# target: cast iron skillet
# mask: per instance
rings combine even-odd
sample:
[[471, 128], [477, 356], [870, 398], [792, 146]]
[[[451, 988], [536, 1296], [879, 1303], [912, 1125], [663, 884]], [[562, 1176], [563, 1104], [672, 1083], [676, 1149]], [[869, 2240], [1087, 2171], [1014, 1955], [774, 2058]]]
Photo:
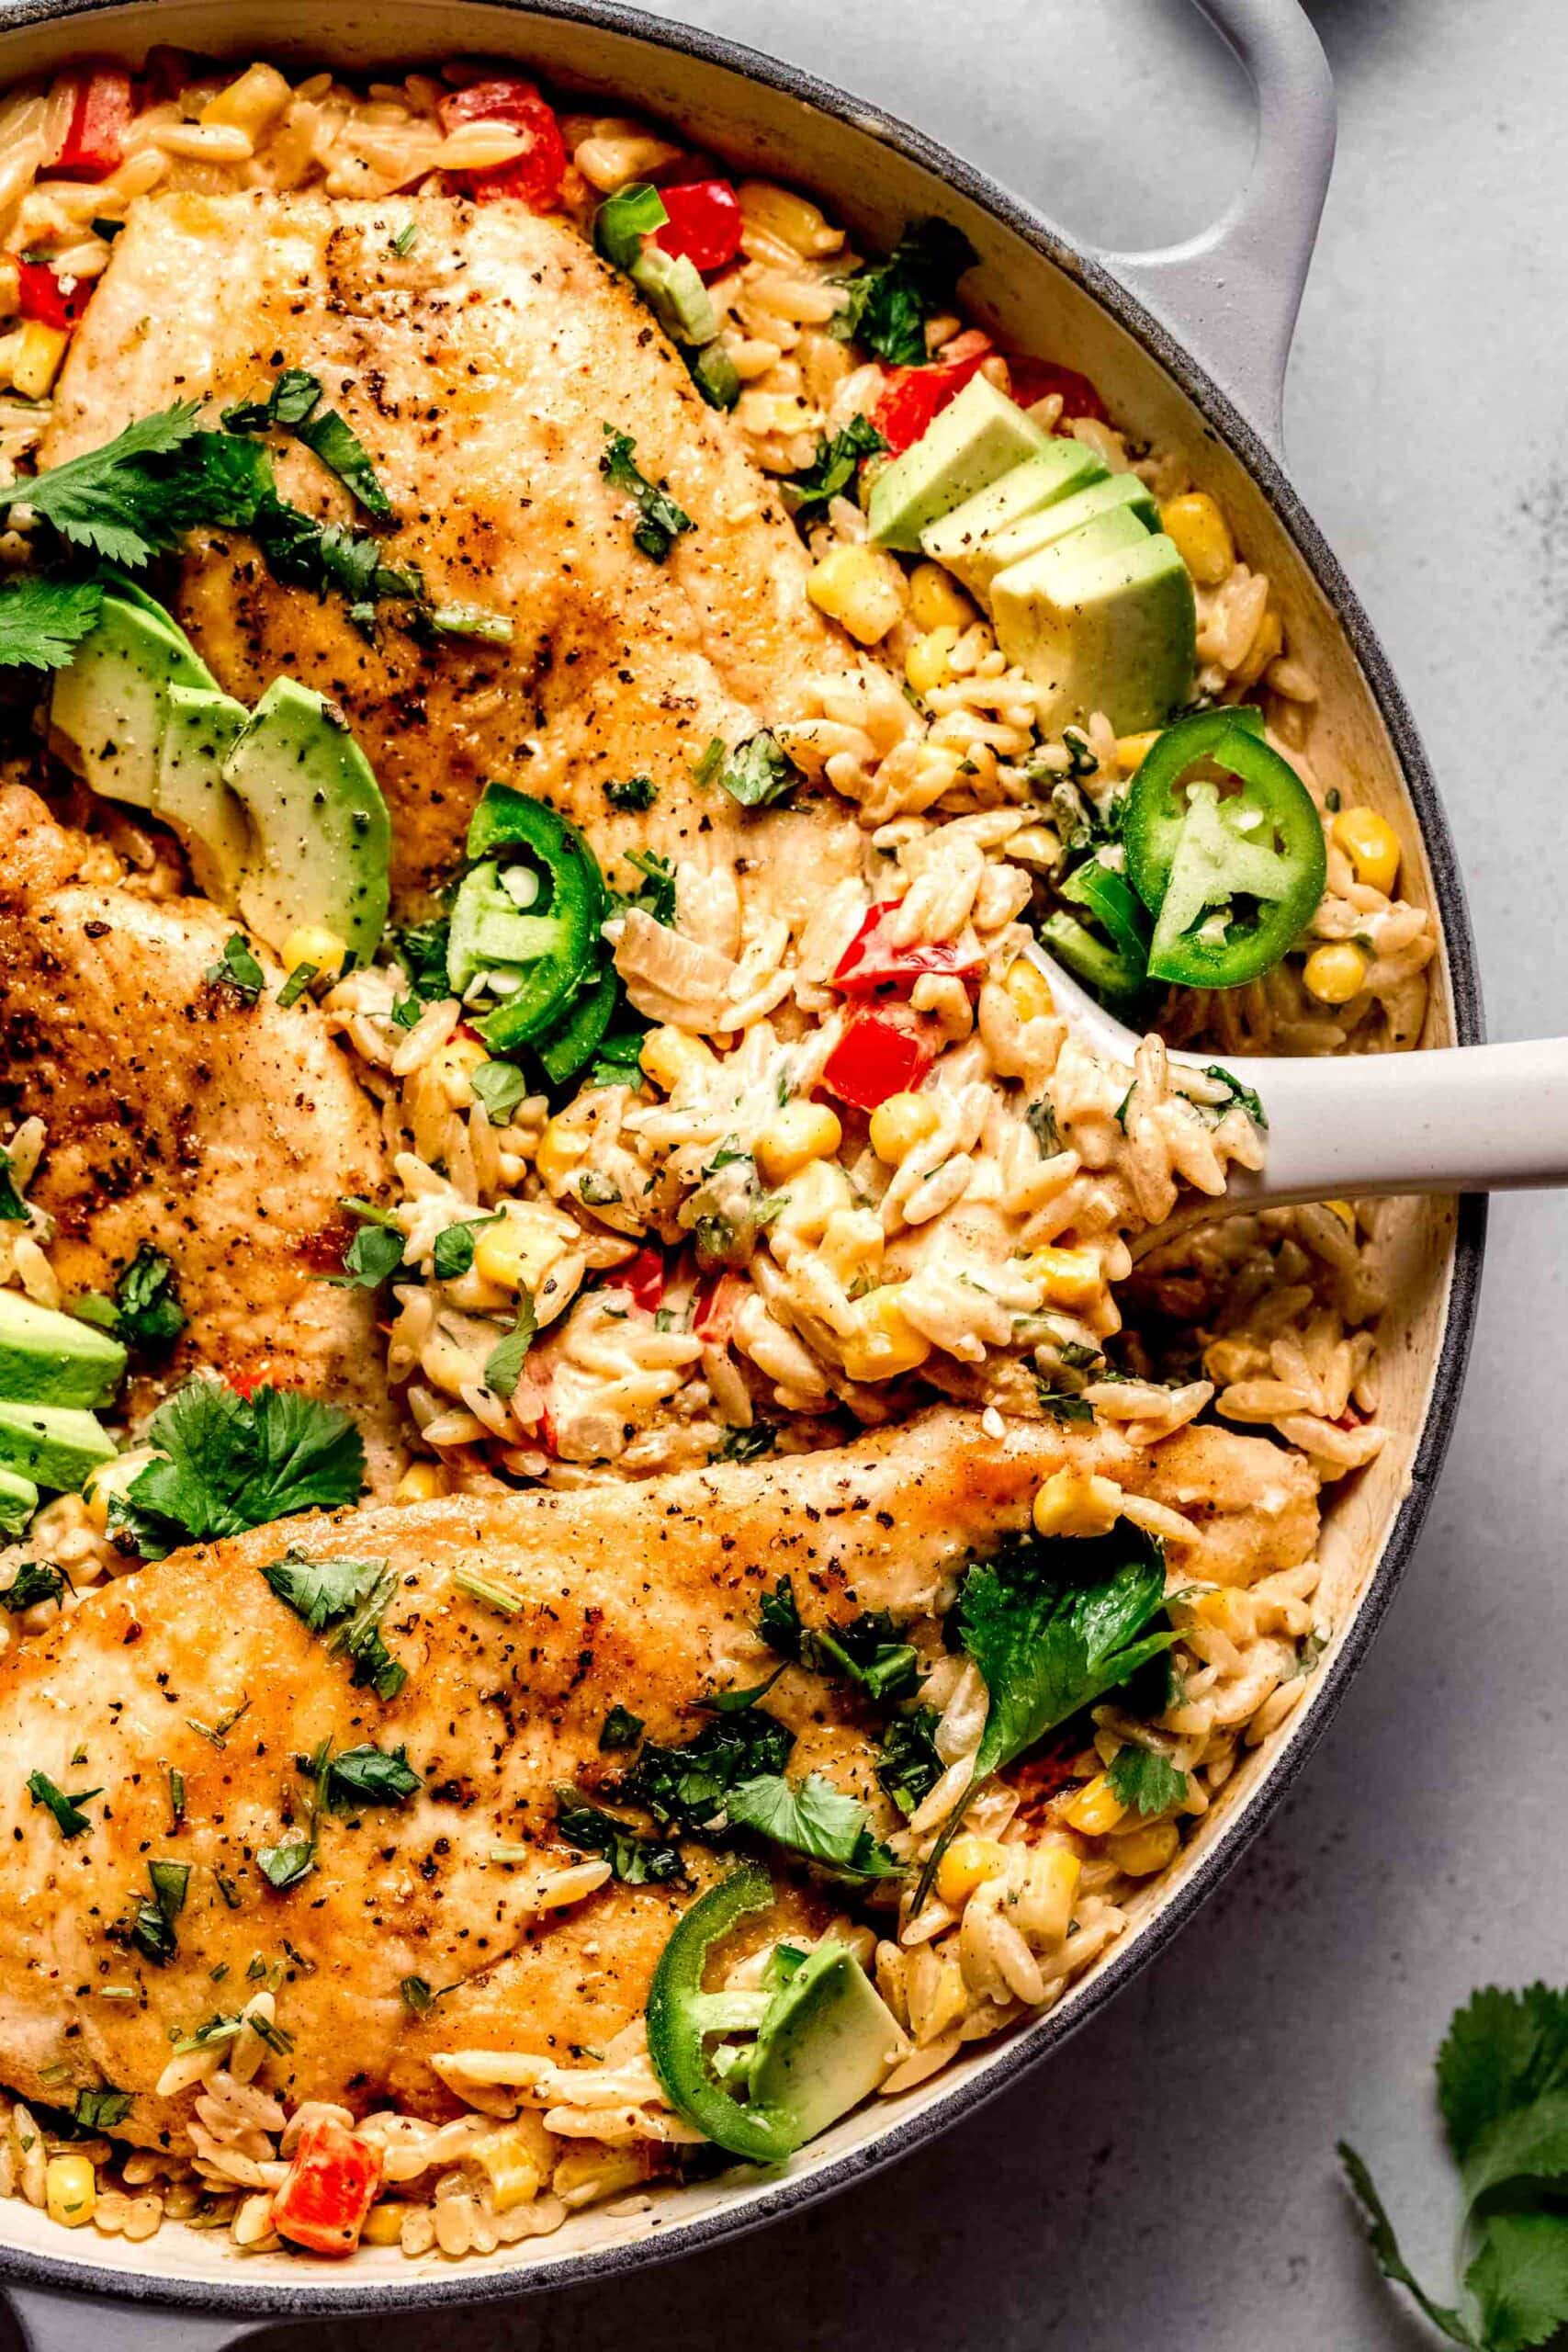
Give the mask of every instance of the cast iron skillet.
[[[153, 39], [217, 53], [286, 52], [371, 60], [477, 52], [536, 62], [546, 79], [637, 91], [655, 113], [746, 117], [747, 100], [762, 128], [750, 161], [788, 176], [790, 154], [816, 146], [840, 176], [796, 168], [874, 229], [878, 187], [929, 175], [983, 244], [1005, 256], [1048, 322], [1053, 303], [1111, 341], [1151, 379], [1160, 374], [1219, 464], [1229, 465], [1347, 648], [1361, 707], [1416, 823], [1447, 962], [1437, 1019], [1457, 1043], [1478, 1042], [1482, 1023], [1470, 928], [1447, 826], [1408, 709], [1350, 586], [1289, 483], [1280, 453], [1282, 382], [1290, 341], [1332, 163], [1335, 105], [1322, 51], [1296, 0], [1199, 0], [1249, 71], [1258, 99], [1258, 142], [1247, 183], [1231, 209], [1204, 234], [1156, 254], [1098, 255], [1079, 251], [1036, 212], [912, 128], [801, 73], [703, 32], [603, 0], [345, 0], [325, 16], [313, 0], [12, 0], [0, 30], [0, 80], [97, 51], [137, 53]], [[176, 2228], [136, 2249], [133, 2266], [116, 2241], [68, 2239], [18, 2203], [0, 2204], [0, 2278], [37, 2352], [67, 2352], [109, 2328], [118, 2347], [219, 2347], [265, 2322], [495, 2300], [613, 2274], [736, 2234], [869, 2175], [1016, 2080], [1122, 1987], [1182, 1925], [1231, 1866], [1299, 1771], [1365, 1651], [1416, 1540], [1451, 1429], [1474, 1317], [1485, 1203], [1470, 1197], [1435, 1246], [1425, 1319], [1425, 1385], [1400, 1496], [1364, 1532], [1376, 1560], [1335, 1648], [1245, 1797], [1204, 1839], [1145, 1924], [1043, 2020], [891, 2110], [841, 2125], [782, 2180], [735, 2179], [681, 2193], [667, 2221], [583, 2219], [557, 2238], [451, 2268], [411, 2268], [394, 2253], [334, 2269], [271, 2258], [231, 2260]]]

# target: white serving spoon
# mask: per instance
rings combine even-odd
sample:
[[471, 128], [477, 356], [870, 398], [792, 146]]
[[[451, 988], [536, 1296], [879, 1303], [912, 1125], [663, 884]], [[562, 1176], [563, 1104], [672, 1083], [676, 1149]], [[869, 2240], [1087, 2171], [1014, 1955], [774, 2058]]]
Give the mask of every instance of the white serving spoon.
[[[1160, 1232], [1237, 1209], [1378, 1194], [1451, 1193], [1568, 1185], [1568, 1037], [1401, 1053], [1289, 1057], [1172, 1052], [1172, 1063], [1202, 1069], [1219, 1062], [1258, 1094], [1268, 1121], [1266, 1163], [1258, 1172], [1232, 1168], [1224, 1199], [1183, 1208]], [[1059, 1014], [1100, 1054], [1130, 1063], [1141, 1040], [1097, 1003], [1043, 949], [1026, 950], [1047, 979]]]

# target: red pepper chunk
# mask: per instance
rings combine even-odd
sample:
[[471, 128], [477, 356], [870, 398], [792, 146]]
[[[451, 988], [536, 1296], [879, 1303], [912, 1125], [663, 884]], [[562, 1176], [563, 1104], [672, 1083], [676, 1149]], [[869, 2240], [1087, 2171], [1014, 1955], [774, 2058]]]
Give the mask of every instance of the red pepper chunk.
[[638, 1250], [635, 1257], [619, 1270], [615, 1279], [628, 1290], [636, 1306], [649, 1311], [656, 1310], [661, 1302], [665, 1284], [665, 1269], [662, 1252], [649, 1246]]
[[739, 1278], [728, 1270], [703, 1276], [694, 1292], [693, 1329], [696, 1337], [710, 1345], [727, 1346], [743, 1290]]
[[736, 192], [729, 181], [715, 178], [663, 187], [659, 191], [669, 218], [665, 223], [652, 232], [652, 243], [672, 257], [687, 257], [701, 273], [709, 274], [723, 268], [741, 249], [742, 216]]
[[943, 348], [941, 359], [928, 365], [891, 370], [871, 418], [896, 456], [920, 437], [934, 419], [967, 384], [994, 348], [989, 337], [976, 329], [958, 334]]
[[321, 2256], [344, 2256], [355, 2250], [366, 2218], [380, 2187], [382, 2162], [379, 2151], [333, 2119], [310, 2123], [301, 2133], [287, 2177], [274, 2198], [271, 2219], [277, 2233], [294, 2245]]
[[18, 261], [18, 310], [23, 319], [38, 321], [52, 328], [70, 330], [79, 319], [96, 282], [90, 279], [63, 280], [48, 263]]
[[486, 202], [507, 198], [519, 198], [536, 212], [547, 212], [557, 208], [569, 158], [556, 116], [532, 82], [499, 78], [478, 83], [442, 100], [438, 111], [442, 129], [449, 133], [462, 124], [476, 120], [491, 120], [508, 125], [529, 141], [525, 152], [507, 164], [452, 175], [475, 201]]
[[90, 68], [76, 84], [72, 115], [64, 141], [52, 167], [59, 175], [96, 181], [103, 179], [118, 168], [123, 159], [124, 140], [132, 118], [131, 78], [127, 68], [115, 65]]
[[1026, 410], [1053, 393], [1062, 396], [1064, 419], [1085, 417], [1107, 423], [1107, 412], [1092, 381], [1077, 371], [1028, 356], [1008, 356], [1011, 399]]
[[823, 1070], [823, 1084], [840, 1099], [868, 1114], [894, 1094], [918, 1087], [934, 1059], [919, 1033], [890, 1013], [864, 1010], [858, 1012], [829, 1056]]
[[872, 906], [832, 976], [832, 985], [849, 995], [885, 989], [907, 992], [920, 975], [933, 973], [966, 978], [979, 972], [983, 962], [976, 944], [966, 949], [953, 942], [896, 946], [887, 935], [900, 901], [886, 901]]

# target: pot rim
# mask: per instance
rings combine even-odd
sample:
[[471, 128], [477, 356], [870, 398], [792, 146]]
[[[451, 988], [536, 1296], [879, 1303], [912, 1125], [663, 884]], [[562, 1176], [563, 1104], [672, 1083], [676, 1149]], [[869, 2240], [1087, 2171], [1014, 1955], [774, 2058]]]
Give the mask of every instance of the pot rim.
[[[890, 2122], [873, 2142], [763, 2192], [621, 2245], [536, 2258], [524, 2265], [338, 2287], [197, 2279], [90, 2265], [0, 2245], [0, 2281], [243, 2319], [317, 2317], [497, 2302], [570, 2285], [599, 2283], [740, 2235], [879, 2173], [1013, 2086], [1114, 1997], [1188, 1923], [1276, 1811], [1323, 1736], [1389, 1606], [1423, 1524], [1454, 1424], [1474, 1326], [1486, 1220], [1486, 1197], [1470, 1194], [1458, 1202], [1447, 1303], [1426, 1413], [1403, 1498], [1344, 1637], [1280, 1758], [1168, 1899], [1067, 2003], [1003, 2045], [983, 2072], [921, 2113]], [[1262, 492], [1344, 629], [1392, 741], [1427, 851], [1459, 1044], [1480, 1043], [1484, 1028], [1473, 939], [1452, 836], [1413, 717], [1363, 606], [1280, 461], [1215, 379], [1101, 260], [1080, 249], [1033, 207], [919, 129], [806, 71], [703, 28], [655, 17], [621, 0], [473, 0], [474, 6], [512, 16], [615, 32], [767, 85], [922, 167], [984, 211], [1077, 284], [1161, 365]], [[8, 31], [41, 23], [152, 11], [156, 0], [13, 0], [0, 21], [0, 59]]]

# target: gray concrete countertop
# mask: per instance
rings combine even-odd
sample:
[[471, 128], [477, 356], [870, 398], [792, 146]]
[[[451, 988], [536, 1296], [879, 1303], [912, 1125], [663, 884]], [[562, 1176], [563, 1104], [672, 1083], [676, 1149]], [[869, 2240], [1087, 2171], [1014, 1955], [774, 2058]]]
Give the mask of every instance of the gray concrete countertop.
[[[749, 2352], [948, 2352], [954, 2344], [1012, 2352], [1242, 2352], [1411, 2346], [1427, 2339], [1372, 2276], [1335, 2177], [1334, 2141], [1348, 2135], [1368, 2156], [1436, 2290], [1445, 2291], [1454, 2200], [1432, 2113], [1430, 2063], [1450, 2011], [1476, 1984], [1568, 1977], [1568, 1903], [1556, 1761], [1564, 1709], [1568, 1483], [1561, 1385], [1568, 1374], [1568, 1201], [1546, 1196], [1496, 1204], [1480, 1329], [1458, 1432], [1425, 1536], [1370, 1661], [1290, 1804], [1177, 1947], [1029, 2083], [911, 2161], [802, 2220], [706, 2258], [511, 2311], [333, 2329], [344, 2352], [446, 2352], [463, 2342], [574, 2352], [672, 2352], [744, 2341]], [[1519, 1037], [1563, 1026], [1568, 511], [1568, 379], [1562, 369], [1568, 17], [1560, 0], [1315, 0], [1341, 95], [1342, 143], [1292, 373], [1287, 427], [1297, 479], [1380, 627], [1429, 746], [1468, 874], [1493, 1035]], [[1241, 80], [1181, 0], [680, 0], [669, 7], [871, 95], [982, 163], [1083, 236], [1150, 243], [1198, 226], [1234, 185], [1249, 148]]]

